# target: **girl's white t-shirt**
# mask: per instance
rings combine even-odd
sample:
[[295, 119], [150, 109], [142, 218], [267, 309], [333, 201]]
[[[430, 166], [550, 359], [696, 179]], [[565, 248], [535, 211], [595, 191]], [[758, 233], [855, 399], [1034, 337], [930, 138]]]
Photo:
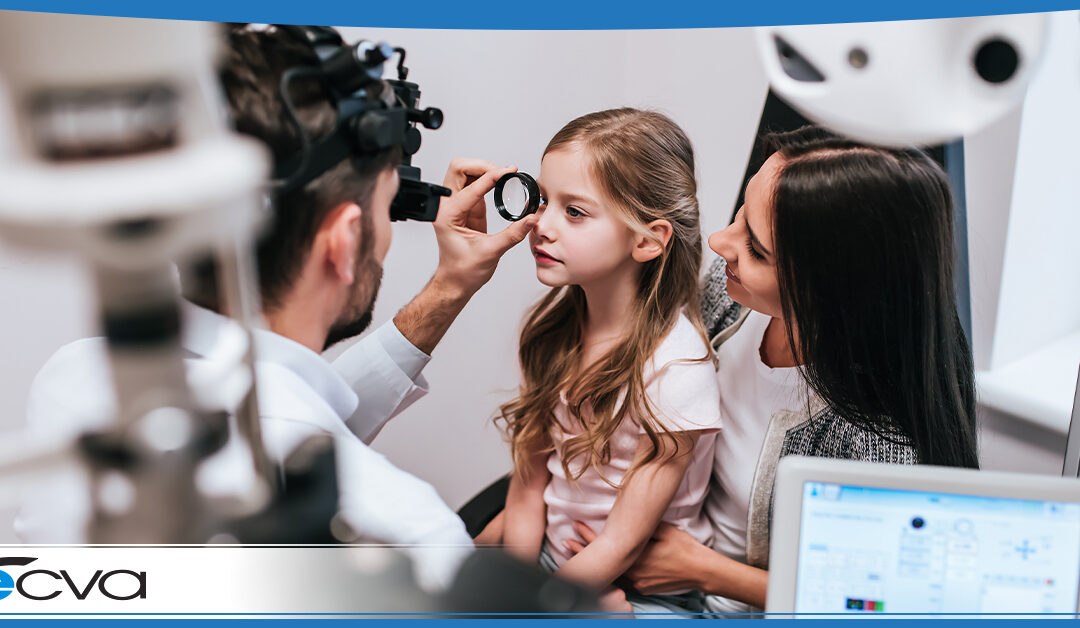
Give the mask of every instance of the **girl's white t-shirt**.
[[[711, 547], [718, 552], [741, 562], [746, 562], [748, 513], [754, 475], [771, 417], [779, 411], [799, 408], [807, 404], [807, 388], [799, 368], [770, 368], [761, 359], [759, 349], [771, 317], [752, 310], [740, 329], [721, 345], [718, 354], [719, 367], [717, 372], [720, 394], [720, 409], [725, 419], [724, 430], [716, 439], [712, 479], [705, 510], [714, 528]], [[732, 604], [710, 609], [719, 612], [745, 612], [748, 606], [725, 599]]]
[[[708, 356], [708, 346], [690, 321], [681, 315], [672, 330], [655, 352], [645, 375], [646, 393], [652, 401], [654, 413], [670, 431], [702, 431], [687, 471], [662, 519], [687, 531], [704, 544], [710, 542], [712, 527], [702, 510], [712, 472], [713, 446], [721, 421], [718, 386], [712, 360], [690, 361]], [[547, 510], [546, 540], [549, 552], [559, 567], [571, 557], [563, 542], [569, 539], [580, 539], [573, 527], [574, 521], [583, 521], [599, 534], [615, 502], [619, 483], [629, 467], [637, 450], [639, 437], [644, 431], [634, 417], [624, 421], [616, 430], [611, 439], [611, 460], [601, 468], [602, 475], [594, 468], [587, 469], [577, 480], [567, 479], [562, 466], [562, 452], [566, 440], [581, 431], [570, 419], [564, 397], [554, 410], [555, 417], [563, 429], [552, 430], [554, 449], [546, 464], [552, 475], [544, 493]], [[582, 464], [575, 459], [571, 469], [577, 471]]]

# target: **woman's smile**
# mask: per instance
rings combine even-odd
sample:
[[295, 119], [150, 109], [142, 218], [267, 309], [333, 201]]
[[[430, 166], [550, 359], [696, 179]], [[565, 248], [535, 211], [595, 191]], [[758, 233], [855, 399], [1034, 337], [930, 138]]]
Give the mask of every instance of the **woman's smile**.
[[742, 283], [739, 278], [736, 274], [731, 271], [730, 265], [725, 266], [725, 273], [728, 278], [733, 281], [737, 284], [741, 284]]

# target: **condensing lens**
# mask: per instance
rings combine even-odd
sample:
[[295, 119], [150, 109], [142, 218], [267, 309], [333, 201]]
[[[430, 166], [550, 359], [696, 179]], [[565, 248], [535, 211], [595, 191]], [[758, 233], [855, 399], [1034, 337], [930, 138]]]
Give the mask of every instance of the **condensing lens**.
[[514, 178], [507, 182], [503, 189], [502, 194], [503, 202], [509, 212], [514, 215], [520, 216], [523, 212], [527, 204], [528, 196], [526, 188], [519, 178]]
[[494, 198], [497, 210], [502, 217], [511, 221], [517, 221], [538, 210], [540, 203], [540, 194], [538, 186], [534, 178], [524, 172], [507, 173], [497, 181], [494, 191]]

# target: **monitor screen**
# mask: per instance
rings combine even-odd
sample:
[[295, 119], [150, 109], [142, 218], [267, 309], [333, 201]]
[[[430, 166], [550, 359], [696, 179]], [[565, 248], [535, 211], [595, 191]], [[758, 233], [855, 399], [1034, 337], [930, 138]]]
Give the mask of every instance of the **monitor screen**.
[[804, 482], [799, 540], [795, 613], [1075, 613], [1080, 582], [1080, 504], [849, 486], [818, 482]]

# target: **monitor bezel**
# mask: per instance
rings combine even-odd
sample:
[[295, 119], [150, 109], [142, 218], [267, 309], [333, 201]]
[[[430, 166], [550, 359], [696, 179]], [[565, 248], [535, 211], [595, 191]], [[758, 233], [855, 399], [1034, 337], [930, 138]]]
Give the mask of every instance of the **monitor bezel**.
[[[770, 539], [769, 575], [766, 608], [768, 614], [793, 613], [797, 588], [798, 560], [803, 504], [803, 488], [806, 482], [817, 482], [859, 487], [947, 493], [961, 495], [1072, 503], [1080, 504], [1080, 479], [1064, 477], [951, 468], [926, 465], [906, 465], [862, 462], [795, 456], [782, 458], [777, 468]], [[1076, 611], [1080, 614], [1080, 592], [1078, 592], [1078, 607]], [[1080, 572], [1080, 555], [1077, 568]]]

